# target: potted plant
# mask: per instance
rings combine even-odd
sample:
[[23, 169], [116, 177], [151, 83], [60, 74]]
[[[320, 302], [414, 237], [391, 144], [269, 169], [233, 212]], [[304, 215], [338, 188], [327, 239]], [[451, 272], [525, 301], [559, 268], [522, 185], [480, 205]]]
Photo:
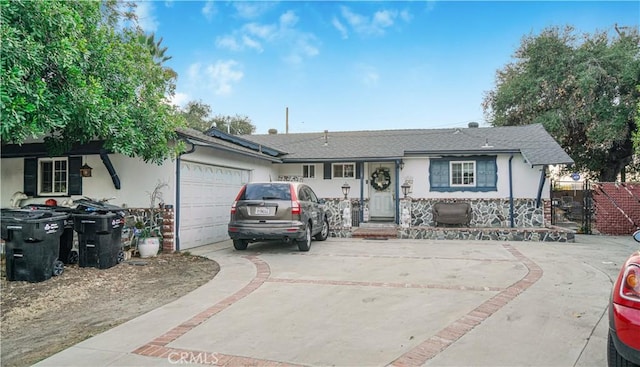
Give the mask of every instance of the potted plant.
[[[162, 220], [158, 215], [158, 207], [155, 202], [159, 202], [161, 206], [163, 201], [162, 190], [168, 186], [168, 184], [164, 182], [158, 181], [153, 191], [149, 193], [150, 199], [149, 222], [148, 226], [143, 223], [139, 229], [138, 246], [138, 251], [141, 257], [151, 257], [156, 256], [159, 250], [162, 237], [161, 232]], [[136, 223], [137, 228], [140, 222]]]

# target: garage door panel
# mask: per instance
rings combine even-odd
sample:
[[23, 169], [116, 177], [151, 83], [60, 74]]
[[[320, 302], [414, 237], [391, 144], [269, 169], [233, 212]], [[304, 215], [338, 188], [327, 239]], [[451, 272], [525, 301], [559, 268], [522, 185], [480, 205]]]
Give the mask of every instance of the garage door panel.
[[180, 213], [180, 248], [185, 249], [222, 241], [228, 239], [227, 228], [230, 207], [241, 186], [249, 181], [250, 171], [186, 161], [182, 160], [181, 164]]

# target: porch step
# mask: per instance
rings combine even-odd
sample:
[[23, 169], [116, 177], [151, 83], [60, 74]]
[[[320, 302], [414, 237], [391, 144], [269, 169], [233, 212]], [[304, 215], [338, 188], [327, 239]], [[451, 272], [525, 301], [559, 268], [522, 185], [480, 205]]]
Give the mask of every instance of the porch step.
[[398, 238], [397, 234], [397, 230], [394, 225], [394, 227], [384, 226], [386, 227], [360, 227], [352, 229], [352, 237], [355, 238], [382, 239]]

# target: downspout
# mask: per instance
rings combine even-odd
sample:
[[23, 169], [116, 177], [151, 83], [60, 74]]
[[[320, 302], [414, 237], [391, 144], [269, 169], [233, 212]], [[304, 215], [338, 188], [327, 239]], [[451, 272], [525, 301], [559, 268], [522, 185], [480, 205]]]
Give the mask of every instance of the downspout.
[[510, 202], [509, 207], [510, 223], [510, 227], [513, 228], [515, 227], [514, 220], [514, 210], [513, 189], [513, 177], [512, 164], [512, 160], [515, 156], [511, 155], [508, 162], [509, 162], [508, 167], [509, 165], [509, 200]]
[[[175, 250], [177, 253], [180, 249], [180, 193], [180, 176], [181, 156], [192, 153], [196, 150], [196, 145], [190, 142], [192, 144], [191, 149], [185, 152], [178, 154], [176, 161], [176, 196], [175, 219]], [[184, 142], [189, 144], [187, 140]]]
[[364, 221], [364, 176], [365, 178], [364, 169], [364, 162], [357, 163], [361, 165], [360, 170], [360, 196], [359, 201], [360, 199], [359, 208], [359, 222], [357, 223], [363, 223]]
[[541, 204], [541, 197], [543, 189], [546, 179], [546, 166], [542, 166], [541, 174], [540, 179], [539, 186], [536, 199], [536, 208], [540, 208]]
[[400, 186], [399, 182], [400, 180], [400, 161], [396, 159], [395, 164], [395, 178], [396, 176], [395, 183], [395, 222], [398, 226], [400, 223], [400, 215], [399, 206], [400, 200], [399, 196], [400, 194], [400, 190], [399, 192]]
[[101, 149], [99, 154], [102, 160], [102, 161], [110, 175], [115, 188], [118, 190], [121, 188], [121, 184], [119, 178], [107, 153], [105, 149]]

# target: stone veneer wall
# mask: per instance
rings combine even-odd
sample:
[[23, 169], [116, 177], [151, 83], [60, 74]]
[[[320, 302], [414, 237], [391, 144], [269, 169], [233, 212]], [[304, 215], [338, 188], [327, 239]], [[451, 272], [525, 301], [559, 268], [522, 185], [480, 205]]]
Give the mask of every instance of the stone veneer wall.
[[[471, 204], [473, 217], [469, 227], [476, 227], [491, 228], [495, 227], [506, 228], [511, 227], [510, 215], [509, 211], [510, 205], [509, 199], [487, 199], [453, 200], [412, 199], [411, 206], [411, 226], [434, 226], [433, 219], [432, 208], [435, 203], [440, 202], [467, 202]], [[514, 199], [514, 228], [523, 227], [528, 228], [543, 227], [545, 223], [544, 218], [544, 207], [536, 207], [536, 199]]]
[[[537, 208], [535, 199], [514, 199], [514, 228], [510, 228], [509, 209], [509, 199], [489, 199], [457, 200], [470, 202], [473, 210], [473, 218], [469, 227], [433, 227], [432, 205], [440, 201], [451, 202], [455, 200], [411, 199], [411, 224], [409, 228], [398, 227], [397, 238], [412, 239], [493, 240], [547, 242], [575, 242], [575, 232], [557, 227], [544, 226], [550, 223], [550, 202], [545, 200], [543, 206]], [[332, 237], [345, 238], [352, 237], [352, 228], [342, 226], [342, 210], [346, 204], [345, 199], [326, 199], [326, 206], [329, 213], [330, 231]], [[351, 200], [352, 206], [356, 208], [359, 204], [357, 200]], [[368, 206], [368, 200], [363, 205]]]
[[[411, 199], [411, 226], [433, 226], [432, 206], [438, 202], [469, 202], [472, 208], [473, 217], [469, 227], [497, 228], [511, 228], [509, 211], [510, 203], [508, 199], [483, 199], [459, 200]], [[545, 226], [545, 207], [536, 207], [536, 199], [514, 199], [514, 227], [533, 228]], [[330, 228], [342, 227], [342, 210], [346, 204], [345, 199], [333, 198], [325, 199], [327, 209], [330, 214], [329, 218]], [[356, 208], [359, 204], [358, 200], [350, 200], [352, 207]], [[368, 207], [368, 203], [366, 199], [363, 206]]]

